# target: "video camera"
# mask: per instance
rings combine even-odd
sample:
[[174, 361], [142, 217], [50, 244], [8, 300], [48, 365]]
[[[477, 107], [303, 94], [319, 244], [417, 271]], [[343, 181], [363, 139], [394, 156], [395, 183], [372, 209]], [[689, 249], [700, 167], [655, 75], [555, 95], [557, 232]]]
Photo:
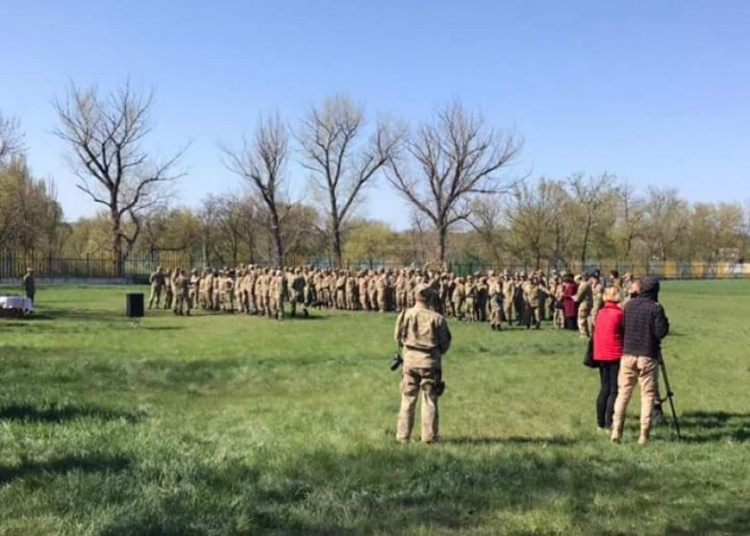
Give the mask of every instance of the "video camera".
[[403, 363], [403, 359], [400, 353], [399, 352], [395, 352], [392, 357], [392, 359], [389, 367], [391, 371], [394, 371], [398, 369]]

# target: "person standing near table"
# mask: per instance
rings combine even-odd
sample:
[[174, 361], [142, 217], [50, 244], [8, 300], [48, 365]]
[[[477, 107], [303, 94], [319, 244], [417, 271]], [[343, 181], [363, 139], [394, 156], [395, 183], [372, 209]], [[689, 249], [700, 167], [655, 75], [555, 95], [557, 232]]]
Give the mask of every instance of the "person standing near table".
[[36, 289], [35, 284], [34, 273], [33, 269], [29, 267], [26, 273], [23, 278], [23, 284], [25, 291], [25, 295], [31, 302], [33, 306], [34, 301]]

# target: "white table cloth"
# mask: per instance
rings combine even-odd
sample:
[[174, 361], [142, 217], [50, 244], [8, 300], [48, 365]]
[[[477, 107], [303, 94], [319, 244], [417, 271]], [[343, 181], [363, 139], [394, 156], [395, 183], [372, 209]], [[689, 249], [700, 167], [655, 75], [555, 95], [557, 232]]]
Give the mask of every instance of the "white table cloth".
[[33, 311], [32, 301], [24, 296], [0, 296], [0, 309], [11, 309], [21, 310], [27, 313]]

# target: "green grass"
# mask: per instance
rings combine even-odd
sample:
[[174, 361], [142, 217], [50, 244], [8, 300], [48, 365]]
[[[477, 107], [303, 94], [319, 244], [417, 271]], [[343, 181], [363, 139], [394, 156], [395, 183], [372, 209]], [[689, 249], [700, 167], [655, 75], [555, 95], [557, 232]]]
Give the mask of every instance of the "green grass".
[[614, 446], [596, 431], [594, 404], [599, 377], [581, 365], [583, 343], [573, 335], [552, 330], [493, 332], [486, 326], [451, 323], [455, 344], [445, 361], [446, 394], [441, 401], [443, 443], [433, 446], [395, 444], [393, 438], [399, 401], [398, 374], [388, 371], [394, 315], [315, 313], [315, 319], [277, 322], [224, 314], [179, 318], [162, 311], [144, 318], [141, 329], [132, 329], [123, 314], [125, 288], [66, 287], [40, 288], [38, 319], [0, 321], [0, 535], [33, 534], [174, 534], [474, 534], [750, 534], [750, 281], [665, 283], [662, 298], [674, 328], [664, 348], [686, 440], [677, 443], [669, 426], [655, 429], [653, 442], [644, 448], [636, 445], [638, 398], [632, 402], [624, 444]]

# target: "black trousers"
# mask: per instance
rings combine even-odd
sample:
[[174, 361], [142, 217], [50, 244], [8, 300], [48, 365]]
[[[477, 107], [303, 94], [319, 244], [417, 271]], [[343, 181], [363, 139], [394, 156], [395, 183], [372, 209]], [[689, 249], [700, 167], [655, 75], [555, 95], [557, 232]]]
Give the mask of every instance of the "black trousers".
[[599, 370], [600, 376], [600, 389], [597, 401], [597, 423], [600, 428], [611, 428], [612, 422], [614, 407], [618, 392], [618, 377], [620, 366], [620, 360], [600, 362], [600, 366]]

